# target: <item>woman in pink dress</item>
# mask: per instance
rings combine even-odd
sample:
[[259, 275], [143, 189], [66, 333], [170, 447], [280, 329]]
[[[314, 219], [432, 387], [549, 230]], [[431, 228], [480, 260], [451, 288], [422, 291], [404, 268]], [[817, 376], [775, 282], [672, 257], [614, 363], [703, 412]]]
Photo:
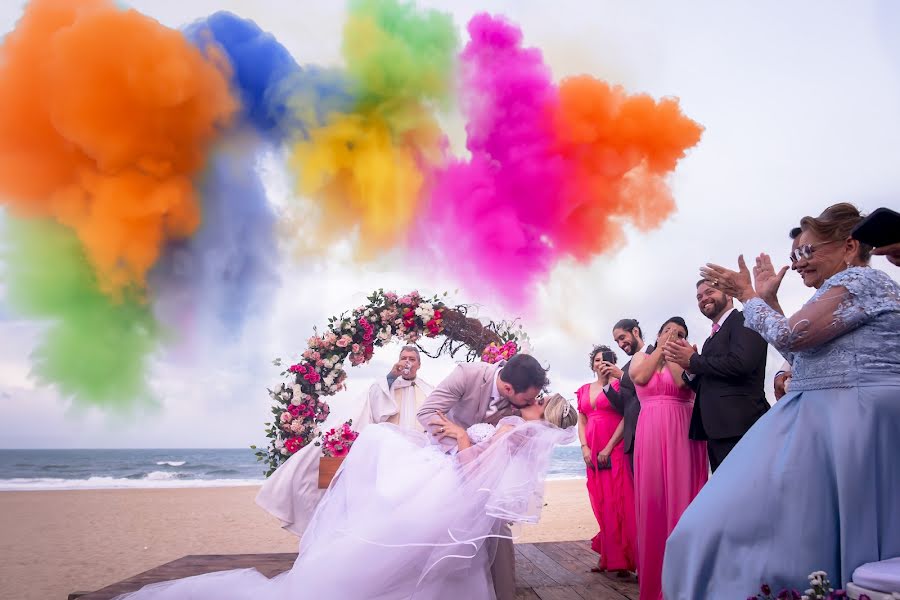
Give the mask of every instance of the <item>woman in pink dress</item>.
[[579, 419], [579, 435], [587, 471], [587, 487], [591, 505], [600, 528], [599, 533], [592, 539], [592, 547], [600, 556], [596, 572], [617, 571], [620, 576], [637, 569], [635, 507], [633, 482], [627, 470], [626, 458], [623, 451], [623, 417], [612, 408], [604, 392], [606, 385], [613, 385], [617, 390], [619, 382], [602, 375], [601, 371], [604, 361], [615, 363], [615, 354], [606, 346], [596, 346], [590, 356], [590, 364], [597, 377], [596, 381], [582, 386], [577, 392]]
[[640, 579], [640, 600], [662, 600], [661, 577], [666, 541], [684, 511], [707, 481], [708, 467], [705, 443], [690, 440], [688, 435], [695, 395], [682, 378], [683, 370], [675, 364], [664, 360], [662, 350], [668, 340], [687, 339], [688, 330], [683, 318], [673, 317], [664, 323], [658, 335], [656, 347], [651, 354], [637, 353], [632, 359], [630, 372], [641, 406], [635, 437], [634, 460], [638, 555], [638, 571]]

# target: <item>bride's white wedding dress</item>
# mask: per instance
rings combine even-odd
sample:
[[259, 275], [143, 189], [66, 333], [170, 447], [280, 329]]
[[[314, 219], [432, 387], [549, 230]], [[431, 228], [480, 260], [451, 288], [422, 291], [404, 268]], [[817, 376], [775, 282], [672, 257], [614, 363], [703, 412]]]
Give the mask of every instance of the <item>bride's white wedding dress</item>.
[[320, 504], [300, 543], [298, 559], [290, 570], [270, 580], [253, 569], [220, 572], [151, 585], [121, 598], [131, 600], [294, 600], [332, 598], [340, 600], [389, 599], [495, 599], [489, 570], [500, 527], [505, 522], [537, 522], [543, 502], [544, 481], [554, 446], [574, 440], [574, 428], [563, 430], [541, 421], [525, 421], [513, 416], [500, 421], [496, 436], [492, 427], [481, 424], [470, 427], [470, 438], [479, 442], [453, 456], [442, 453], [424, 434], [402, 430], [387, 423], [365, 428]]

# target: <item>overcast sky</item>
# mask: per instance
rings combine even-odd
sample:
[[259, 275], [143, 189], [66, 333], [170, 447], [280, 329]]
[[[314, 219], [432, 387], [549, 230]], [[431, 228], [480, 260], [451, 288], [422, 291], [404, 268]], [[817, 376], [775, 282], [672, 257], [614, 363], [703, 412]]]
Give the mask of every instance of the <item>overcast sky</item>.
[[[586, 357], [593, 343], [611, 343], [611, 325], [621, 317], [638, 317], [651, 339], [662, 321], [675, 314], [686, 317], [693, 341], [701, 343], [710, 328], [693, 301], [699, 266], [708, 261], [734, 265], [738, 253], [770, 252], [782, 265], [789, 250], [788, 230], [804, 215], [816, 214], [832, 203], [851, 200], [867, 212], [879, 206], [900, 207], [900, 4], [891, 0], [828, 1], [676, 2], [456, 0], [420, 3], [453, 13], [460, 29], [477, 10], [504, 14], [524, 28], [526, 44], [542, 48], [556, 78], [587, 72], [623, 85], [630, 91], [679, 97], [685, 113], [705, 126], [703, 138], [671, 179], [679, 210], [661, 229], [648, 234], [631, 231], [622, 248], [587, 265], [561, 265], [535, 293], [538, 309], [524, 321], [539, 359], [550, 365], [553, 388], [569, 396], [591, 376]], [[39, 326], [20, 319], [3, 304], [0, 281], [0, 447], [240, 447], [259, 442], [270, 410], [265, 388], [279, 380], [271, 358], [297, 356], [314, 326], [324, 327], [327, 317], [359, 305], [367, 293], [378, 287], [434, 293], [450, 291], [457, 302], [481, 304], [465, 292], [465, 283], [408, 271], [409, 258], [393, 255], [365, 268], [337, 259], [324, 264], [284, 264], [282, 284], [271, 311], [255, 320], [240, 343], [210, 342], [202, 354], [185, 361], [183, 354], [164, 353], [151, 376], [163, 403], [158, 411], [117, 417], [71, 408], [50, 389], [37, 387], [29, 377], [29, 353], [39, 335]], [[221, 9], [232, 10], [274, 33], [301, 63], [337, 65], [344, 10], [339, 2], [255, 0], [145, 0], [129, 4], [174, 28]], [[335, 420], [355, 416], [365, 389], [395, 359], [396, 347], [380, 351], [370, 365], [351, 370], [350, 390], [331, 400]], [[788, 311], [798, 308], [811, 293], [790, 273], [783, 288], [782, 304]], [[9, 0], [0, 4], [0, 31], [10, 31], [25, 3]], [[435, 384], [452, 368], [452, 360], [427, 361], [421, 373]], [[444, 119], [457, 146], [464, 135], [458, 115]], [[273, 169], [266, 182], [274, 191], [285, 189], [284, 175]], [[495, 306], [480, 306], [480, 315], [502, 318], [516, 317]], [[872, 263], [898, 277], [900, 271], [878, 257]], [[782, 361], [771, 350], [768, 373], [773, 374]]]

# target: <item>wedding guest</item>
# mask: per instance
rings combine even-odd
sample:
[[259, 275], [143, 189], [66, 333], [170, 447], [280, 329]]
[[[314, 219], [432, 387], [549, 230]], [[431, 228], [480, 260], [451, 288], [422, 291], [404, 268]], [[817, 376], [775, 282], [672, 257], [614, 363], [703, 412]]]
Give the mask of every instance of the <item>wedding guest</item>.
[[895, 243], [890, 245], [880, 247], [873, 249], [872, 254], [885, 256], [889, 262], [896, 266], [900, 266], [900, 243]]
[[606, 364], [615, 364], [615, 353], [607, 346], [595, 346], [590, 355], [589, 365], [595, 374], [595, 381], [581, 386], [576, 392], [578, 408], [578, 431], [587, 472], [587, 486], [590, 502], [600, 529], [592, 541], [592, 549], [600, 555], [597, 567], [593, 568], [593, 572], [617, 571], [620, 576], [636, 570], [636, 541], [633, 482], [626, 465], [623, 444], [624, 419], [611, 405], [604, 390], [611, 388], [618, 390], [620, 384], [604, 373]]
[[759, 334], [745, 327], [743, 313], [734, 307], [732, 298], [714, 287], [711, 282], [701, 280], [696, 283], [698, 308], [712, 323], [711, 333], [703, 345], [702, 352], [680, 340], [670, 341], [664, 350], [666, 360], [678, 364], [685, 372], [687, 380], [696, 393], [690, 431], [691, 439], [707, 441], [707, 449], [711, 468], [714, 472], [742, 437], [769, 408], [764, 390], [767, 344]]
[[369, 388], [360, 416], [354, 423], [354, 428], [360, 431], [369, 424], [388, 422], [397, 425], [404, 429], [424, 431], [424, 427], [418, 422], [417, 413], [433, 390], [432, 386], [417, 376], [421, 363], [420, 351], [413, 344], [402, 347], [399, 358], [385, 378], [378, 379]]
[[671, 317], [659, 330], [656, 346], [650, 354], [637, 353], [632, 360], [630, 371], [641, 406], [641, 415], [638, 421], [635, 442], [635, 485], [638, 561], [638, 571], [640, 578], [640, 600], [661, 600], [661, 578], [666, 540], [683, 512], [707, 481], [708, 473], [705, 442], [689, 439], [688, 435], [694, 401], [694, 393], [682, 377], [683, 369], [676, 363], [664, 360], [663, 349], [668, 342], [687, 339], [688, 329], [682, 317]]
[[776, 401], [781, 399], [787, 392], [792, 378], [792, 372], [790, 363], [785, 360], [781, 367], [774, 377], [773, 386]]
[[897, 509], [900, 481], [896, 460], [900, 450], [900, 286], [885, 273], [868, 266], [869, 248], [849, 236], [862, 217], [853, 205], [839, 203], [816, 217], [804, 217], [795, 266], [806, 284], [818, 290], [798, 312], [790, 316], [781, 315], [761, 299], [758, 289], [773, 275], [774, 269], [753, 278], [741, 258], [739, 273], [712, 264], [702, 271], [704, 277], [744, 303], [746, 325], [761, 333], [781, 353], [791, 357], [793, 375], [789, 391], [751, 430], [684, 515], [668, 541], [664, 572], [666, 599], [739, 598], [755, 593], [763, 580], [774, 589], [804, 587], [807, 572], [826, 571], [835, 588], [843, 588], [859, 565], [900, 556], [900, 513]]
[[[611, 378], [619, 380], [620, 388], [605, 387], [604, 391], [613, 407], [624, 416], [624, 452], [626, 456], [630, 476], [634, 476], [634, 447], [635, 433], [640, 411], [640, 403], [637, 398], [634, 384], [631, 379], [629, 372], [631, 359], [620, 370], [615, 364], [604, 364], [603, 373]], [[630, 357], [644, 350], [643, 335], [638, 320], [627, 318], [617, 322], [613, 329], [613, 337], [617, 345]]]

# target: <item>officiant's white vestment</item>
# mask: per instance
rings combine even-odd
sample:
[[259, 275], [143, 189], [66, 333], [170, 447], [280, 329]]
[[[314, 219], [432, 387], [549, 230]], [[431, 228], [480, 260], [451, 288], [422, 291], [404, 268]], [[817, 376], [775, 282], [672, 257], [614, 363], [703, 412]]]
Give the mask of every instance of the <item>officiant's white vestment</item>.
[[[257, 504], [282, 522], [282, 527], [301, 538], [325, 491], [318, 488], [318, 468], [322, 450], [320, 446], [308, 444], [282, 464], [263, 484], [256, 498]], [[434, 388], [419, 377], [412, 381], [397, 377], [389, 386], [387, 377], [380, 377], [368, 390], [359, 418], [353, 421], [353, 428], [360, 432], [369, 424], [388, 422], [412, 431], [425, 431], [415, 415]], [[323, 430], [329, 429], [334, 425], [326, 425]]]

